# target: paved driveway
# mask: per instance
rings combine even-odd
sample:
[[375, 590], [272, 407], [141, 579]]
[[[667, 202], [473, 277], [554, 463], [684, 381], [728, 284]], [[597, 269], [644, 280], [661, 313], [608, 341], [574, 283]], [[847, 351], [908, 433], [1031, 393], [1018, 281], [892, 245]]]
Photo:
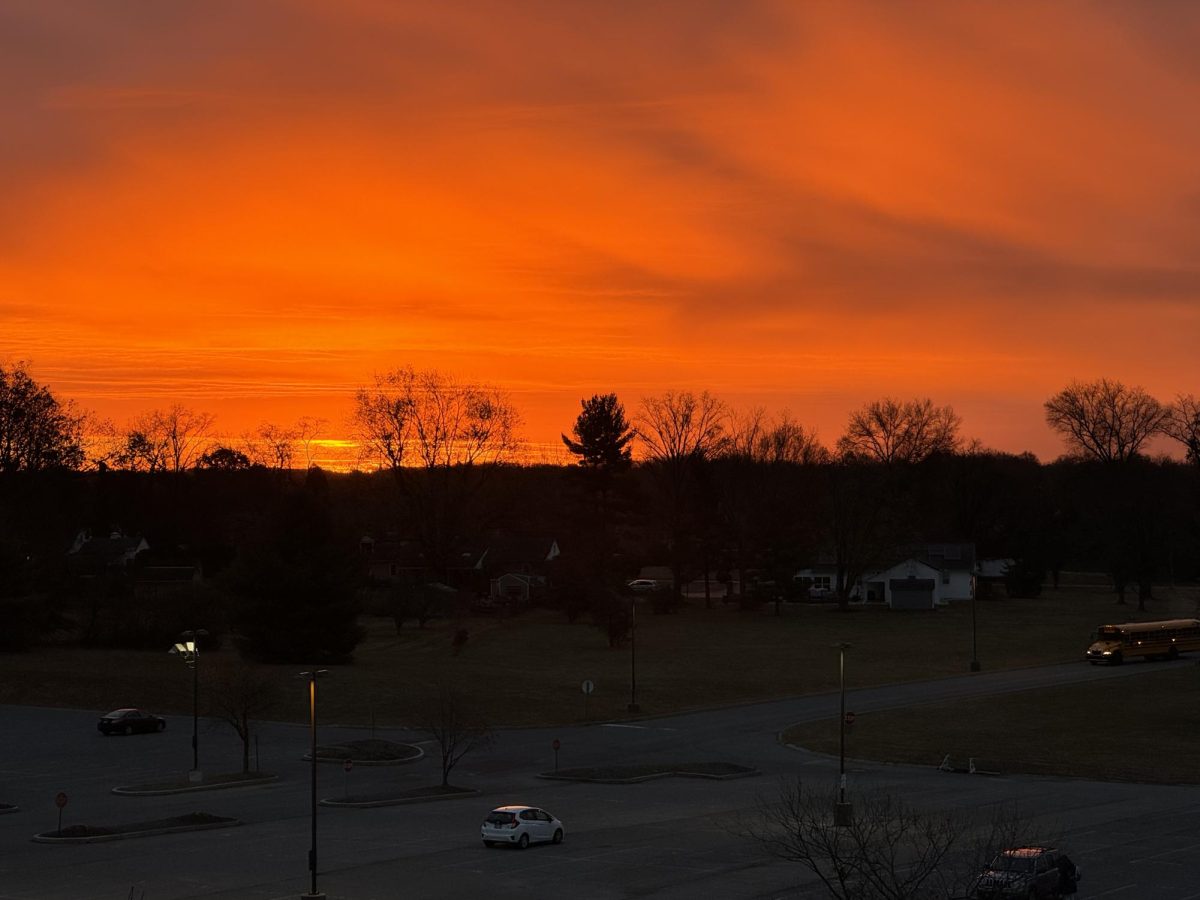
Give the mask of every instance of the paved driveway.
[[[822, 896], [799, 867], [771, 860], [733, 834], [740, 817], [750, 815], [781, 777], [800, 776], [809, 784], [834, 786], [838, 760], [779, 746], [775, 735], [787, 724], [837, 715], [838, 696], [821, 695], [687, 715], [574, 728], [505, 730], [491, 751], [466, 758], [452, 780], [483, 790], [481, 798], [371, 809], [320, 809], [320, 887], [332, 898], [524, 898], [562, 894], [578, 898], [664, 897], [799, 898]], [[283, 776], [276, 785], [154, 798], [123, 798], [110, 794], [111, 787], [183, 773], [191, 765], [190, 718], [173, 718], [165, 734], [104, 738], [95, 731], [96, 713], [0, 706], [0, 800], [21, 806], [20, 813], [0, 815], [0, 900], [57, 900], [61, 898], [294, 898], [308, 889], [309, 799], [306, 728], [290, 725], [264, 725], [259, 744], [262, 767]], [[1083, 897], [1117, 900], [1200, 900], [1200, 787], [1109, 784], [1055, 778], [991, 777], [946, 774], [931, 767], [850, 764], [851, 789], [881, 787], [911, 799], [964, 809], [1002, 800], [1051, 811], [1046, 822], [1064, 830], [1064, 843], [1085, 870]], [[991, 673], [850, 692], [847, 705], [859, 712], [1086, 680], [1136, 676], [1164, 664], [1103, 669], [1074, 665]], [[668, 780], [625, 786], [582, 785], [541, 780], [536, 775], [553, 767], [552, 739], [558, 737], [561, 766], [668, 759], [724, 760], [757, 766], [764, 776], [727, 782]], [[55, 793], [61, 790], [70, 795], [63, 821], [99, 824], [150, 819], [199, 810], [242, 818], [243, 827], [89, 845], [55, 846], [31, 843], [32, 834], [56, 827]], [[566, 821], [566, 843], [520, 851], [482, 848], [477, 825], [488, 808], [511, 801], [544, 805]], [[437, 765], [428, 759], [411, 766], [385, 769], [318, 767], [321, 797], [436, 783]], [[232, 771], [240, 765], [240, 746], [230, 732], [201, 723], [201, 765], [211, 771]], [[364, 730], [325, 726], [320, 740], [369, 736]], [[418, 742], [419, 736], [391, 729], [379, 735]]]

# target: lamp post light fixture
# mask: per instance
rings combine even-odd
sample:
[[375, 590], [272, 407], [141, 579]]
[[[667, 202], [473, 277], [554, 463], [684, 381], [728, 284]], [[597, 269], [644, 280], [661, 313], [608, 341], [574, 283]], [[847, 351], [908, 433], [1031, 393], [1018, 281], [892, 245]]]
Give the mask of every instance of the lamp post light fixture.
[[309, 699], [311, 746], [310, 754], [311, 762], [311, 842], [308, 859], [311, 878], [310, 892], [301, 896], [303, 900], [324, 900], [325, 895], [317, 890], [317, 743], [316, 714], [316, 680], [328, 673], [326, 669], [312, 669], [314, 670], [299, 673], [298, 677], [306, 679], [309, 685]]
[[852, 808], [846, 797], [845, 750], [846, 727], [845, 690], [845, 651], [852, 646], [846, 642], [840, 642], [834, 645], [839, 651], [840, 714], [839, 719], [840, 734], [839, 785], [838, 799], [835, 805], [835, 811], [834, 822], [835, 826], [844, 827], [852, 824]]
[[200, 649], [199, 642], [201, 638], [207, 637], [209, 633], [203, 629], [182, 631], [180, 638], [168, 652], [179, 655], [192, 671], [193, 675], [193, 734], [192, 738], [193, 764], [189, 777], [190, 781], [200, 781], [202, 777], [198, 762], [198, 682]]

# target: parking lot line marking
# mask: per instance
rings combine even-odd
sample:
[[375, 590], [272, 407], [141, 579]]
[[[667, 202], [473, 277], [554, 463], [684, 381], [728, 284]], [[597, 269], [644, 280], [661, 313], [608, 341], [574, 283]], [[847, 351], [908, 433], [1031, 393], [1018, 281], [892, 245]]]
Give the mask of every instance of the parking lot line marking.
[[1136, 888], [1136, 883], [1133, 883], [1125, 885], [1119, 887], [1110, 889], [1106, 891], [1090, 894], [1094, 898], [1099, 898], [1132, 888]]
[[1129, 861], [1132, 864], [1158, 860], [1164, 857], [1184, 853], [1189, 853], [1200, 847], [1200, 842], [1189, 846], [1167, 850], [1161, 852], [1156, 854], [1136, 858]]

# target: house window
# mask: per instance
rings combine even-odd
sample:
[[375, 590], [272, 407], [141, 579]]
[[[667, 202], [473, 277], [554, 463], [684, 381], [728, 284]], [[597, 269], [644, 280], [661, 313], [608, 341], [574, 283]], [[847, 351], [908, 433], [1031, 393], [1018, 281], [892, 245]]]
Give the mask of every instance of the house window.
[[942, 585], [950, 585], [950, 573], [946, 570], [942, 570]]

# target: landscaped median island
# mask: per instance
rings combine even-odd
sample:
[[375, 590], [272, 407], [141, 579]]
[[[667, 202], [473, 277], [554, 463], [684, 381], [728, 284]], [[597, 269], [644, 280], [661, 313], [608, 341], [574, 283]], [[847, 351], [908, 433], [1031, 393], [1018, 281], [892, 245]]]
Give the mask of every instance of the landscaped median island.
[[[356, 765], [391, 765], [415, 762], [424, 756], [424, 751], [419, 747], [408, 744], [373, 738], [328, 745], [319, 745], [316, 750], [317, 762], [340, 762], [351, 761]], [[311, 754], [306, 754], [304, 759], [311, 760]]]
[[15, 812], [19, 811], [19, 807], [12, 805], [8, 804], [0, 803], [0, 814]]
[[700, 762], [682, 763], [669, 762], [563, 769], [538, 774], [543, 778], [598, 783], [628, 784], [668, 777], [702, 778], [722, 780], [758, 775], [759, 771], [751, 767], [722, 762]]
[[215, 829], [240, 825], [241, 821], [235, 818], [219, 816], [201, 812], [167, 818], [108, 826], [72, 824], [59, 830], [34, 835], [32, 841], [44, 843], [86, 843], [108, 841], [178, 832]]
[[186, 776], [167, 781], [116, 787], [112, 789], [112, 793], [124, 796], [151, 796], [251, 786], [276, 782], [278, 775], [260, 772], [239, 773], [205, 775], [198, 781], [193, 781]]

